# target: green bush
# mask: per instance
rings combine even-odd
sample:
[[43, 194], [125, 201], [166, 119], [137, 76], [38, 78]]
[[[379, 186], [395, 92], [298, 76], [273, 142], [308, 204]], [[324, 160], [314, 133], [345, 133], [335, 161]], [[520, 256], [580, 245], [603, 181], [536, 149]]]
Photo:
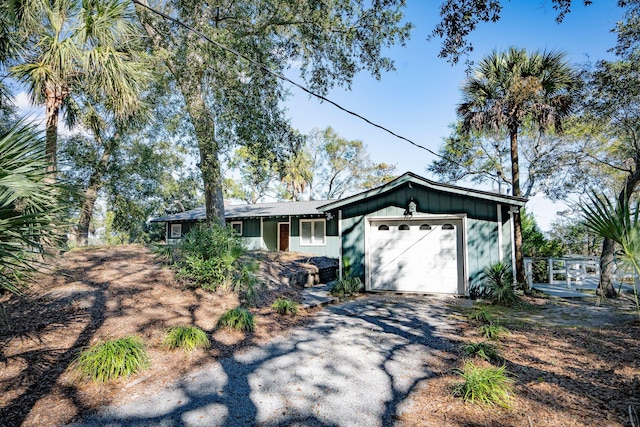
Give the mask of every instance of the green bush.
[[251, 300], [254, 294], [254, 285], [258, 282], [255, 273], [259, 265], [254, 262], [244, 262], [239, 259], [247, 253], [241, 239], [232, 229], [215, 224], [209, 227], [194, 227], [187, 233], [177, 247], [176, 262], [177, 276], [184, 280], [188, 287], [199, 287], [211, 290], [215, 290], [221, 287], [232, 289], [238, 293], [244, 292], [244, 296], [247, 300]]
[[205, 332], [201, 329], [195, 326], [176, 326], [168, 329], [162, 344], [169, 349], [182, 349], [185, 351], [191, 351], [198, 348], [206, 349], [210, 347], [210, 342]]
[[471, 343], [463, 345], [460, 348], [463, 357], [478, 357], [485, 360], [490, 362], [492, 361], [501, 359], [500, 353], [498, 349], [494, 344], [487, 342], [481, 342], [477, 343]]
[[155, 245], [151, 246], [151, 251], [154, 255], [156, 259], [169, 264], [173, 264], [175, 261], [175, 249], [176, 249], [174, 245], [162, 244], [158, 244], [160, 245]]
[[332, 283], [329, 289], [330, 295], [341, 297], [347, 295], [355, 294], [361, 291], [364, 287], [360, 278], [353, 275], [350, 261], [344, 257], [343, 262], [343, 276]]
[[241, 307], [237, 307], [228, 311], [221, 317], [219, 321], [219, 325], [225, 327], [238, 330], [250, 332], [254, 330], [255, 326], [254, 315], [246, 309]]
[[482, 325], [479, 329], [481, 334], [486, 338], [492, 340], [498, 340], [502, 338], [502, 336], [509, 333], [508, 329], [502, 326], [495, 322], [490, 322], [492, 323], [486, 325]]
[[294, 316], [298, 314], [299, 306], [297, 302], [288, 299], [278, 298], [272, 305], [272, 309], [280, 314], [284, 315], [289, 314]]
[[506, 375], [505, 366], [499, 367], [483, 367], [477, 366], [471, 362], [467, 362], [462, 370], [456, 372], [463, 377], [463, 382], [454, 386], [453, 391], [454, 395], [461, 397], [465, 402], [476, 403], [483, 405], [497, 405], [507, 408], [511, 405], [513, 391], [512, 390], [513, 380]]
[[76, 361], [76, 366], [81, 375], [89, 378], [96, 382], [104, 382], [110, 380], [128, 376], [143, 370], [150, 366], [150, 362], [143, 343], [139, 337], [133, 336], [101, 342], [82, 351]]
[[519, 300], [519, 296], [515, 293], [516, 289], [513, 280], [513, 275], [511, 266], [502, 262], [497, 262], [492, 264], [484, 269], [484, 281], [487, 292], [487, 297], [497, 304], [508, 306], [517, 303]]

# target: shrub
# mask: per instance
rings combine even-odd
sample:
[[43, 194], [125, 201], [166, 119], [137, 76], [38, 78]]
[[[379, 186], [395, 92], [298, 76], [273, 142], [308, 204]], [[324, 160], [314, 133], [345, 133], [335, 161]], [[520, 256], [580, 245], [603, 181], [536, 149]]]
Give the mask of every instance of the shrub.
[[246, 309], [241, 307], [237, 307], [228, 311], [221, 317], [219, 321], [219, 325], [225, 327], [238, 330], [246, 331], [250, 332], [254, 330], [255, 326], [254, 315]]
[[508, 329], [502, 326], [495, 322], [490, 322], [492, 323], [486, 325], [482, 325], [479, 329], [481, 334], [486, 338], [492, 340], [498, 340], [502, 338], [502, 336], [509, 333]]
[[272, 309], [279, 313], [283, 315], [290, 314], [294, 316], [297, 315], [299, 307], [298, 303], [294, 301], [288, 299], [278, 298], [272, 305]]
[[480, 342], [478, 343], [471, 343], [463, 345], [460, 348], [463, 357], [478, 357], [487, 361], [491, 362], [491, 361], [500, 359], [501, 357], [500, 353], [498, 349], [494, 344], [487, 342]]
[[160, 244], [158, 245], [153, 245], [151, 248], [152, 253], [154, 254], [155, 258], [161, 261], [172, 265], [175, 261], [175, 246], [166, 244]]
[[209, 227], [194, 227], [187, 233], [177, 247], [177, 259], [175, 265], [178, 277], [184, 280], [188, 287], [200, 287], [211, 290], [215, 290], [222, 287], [231, 289], [238, 293], [245, 292], [244, 297], [248, 300], [252, 299], [257, 279], [254, 274], [258, 267], [256, 262], [241, 262], [239, 258], [247, 253], [240, 237], [232, 229], [215, 224]]
[[486, 307], [475, 307], [468, 313], [468, 317], [473, 320], [480, 321], [487, 323], [491, 323], [493, 320], [493, 316], [490, 310]]
[[201, 329], [195, 326], [176, 326], [168, 329], [162, 344], [169, 349], [182, 349], [185, 351], [191, 351], [198, 348], [206, 349], [210, 347], [210, 342], [205, 332]]
[[110, 380], [128, 376], [148, 368], [150, 364], [143, 342], [139, 337], [133, 336], [101, 342], [82, 351], [76, 361], [76, 366], [82, 376], [90, 378], [96, 382], [104, 382]]
[[465, 402], [476, 403], [483, 405], [498, 405], [507, 408], [510, 406], [512, 398], [512, 388], [513, 380], [506, 375], [505, 366], [499, 367], [483, 367], [477, 366], [471, 362], [467, 362], [462, 370], [456, 372], [463, 377], [463, 382], [454, 386], [453, 391], [454, 395], [461, 397]]
[[343, 262], [343, 276], [332, 283], [328, 291], [334, 296], [341, 297], [347, 295], [355, 294], [361, 291], [364, 287], [360, 278], [353, 275], [350, 261], [344, 257]]
[[498, 304], [507, 306], [512, 305], [518, 302], [519, 298], [515, 291], [515, 286], [513, 282], [513, 274], [510, 266], [502, 262], [498, 262], [493, 264], [492, 264], [484, 269], [484, 280], [488, 295], [491, 300]]

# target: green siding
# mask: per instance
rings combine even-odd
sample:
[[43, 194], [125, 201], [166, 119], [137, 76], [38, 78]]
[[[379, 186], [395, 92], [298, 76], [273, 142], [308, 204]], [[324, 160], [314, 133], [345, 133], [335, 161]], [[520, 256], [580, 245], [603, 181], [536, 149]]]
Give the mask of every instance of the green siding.
[[316, 217], [311, 217], [307, 216], [303, 217], [297, 216], [291, 216], [290, 239], [290, 250], [293, 251], [308, 253], [320, 256], [325, 256], [334, 258], [338, 258], [340, 249], [337, 222], [338, 224], [337, 217], [325, 222], [325, 245], [319, 246], [300, 246], [300, 220], [326, 219], [324, 216]]
[[[403, 216], [411, 197], [416, 202], [418, 213], [439, 215], [454, 214], [465, 214], [467, 218], [465, 233], [467, 245], [467, 276], [470, 285], [478, 281], [483, 269], [488, 265], [499, 260], [497, 210], [495, 202], [433, 190], [414, 184], [411, 188], [407, 185], [342, 208], [343, 256], [351, 261], [354, 274], [364, 279], [365, 246], [364, 235], [366, 217]], [[503, 233], [503, 240], [505, 260], [509, 260], [511, 250], [509, 233]], [[505, 213], [508, 207], [504, 207], [503, 216], [503, 231], [509, 228], [508, 217]]]
[[260, 219], [253, 218], [251, 219], [245, 219], [241, 222], [243, 222], [243, 230], [242, 236], [248, 238], [261, 238], [260, 229]]

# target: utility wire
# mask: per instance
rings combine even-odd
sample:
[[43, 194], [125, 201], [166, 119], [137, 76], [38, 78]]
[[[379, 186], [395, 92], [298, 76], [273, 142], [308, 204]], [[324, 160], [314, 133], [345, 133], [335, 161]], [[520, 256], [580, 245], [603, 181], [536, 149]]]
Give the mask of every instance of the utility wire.
[[151, 7], [147, 4], [143, 3], [139, 0], [132, 0], [133, 3], [145, 8], [155, 14], [159, 15], [164, 19], [172, 22], [196, 34], [208, 42], [241, 58], [260, 68], [264, 71], [277, 78], [287, 82], [312, 96], [313, 96], [332, 105], [340, 110], [345, 112], [362, 120], [369, 124], [386, 132], [397, 138], [405, 141], [418, 148], [426, 151], [433, 155], [466, 169], [466, 167], [460, 163], [438, 153], [401, 135], [398, 134], [383, 126], [378, 124], [355, 112], [350, 110], [331, 100], [311, 90], [287, 77], [272, 70], [266, 66], [240, 52], [226, 46], [212, 39], [197, 29], [179, 20]]

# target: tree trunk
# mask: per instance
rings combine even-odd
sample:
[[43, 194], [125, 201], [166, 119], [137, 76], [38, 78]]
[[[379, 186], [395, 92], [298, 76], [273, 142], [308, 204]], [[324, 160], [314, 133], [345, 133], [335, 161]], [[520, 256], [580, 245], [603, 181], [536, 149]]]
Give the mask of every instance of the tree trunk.
[[[185, 101], [190, 120], [194, 128], [200, 155], [199, 167], [202, 175], [206, 209], [206, 224], [210, 225], [216, 222], [223, 226], [225, 225], [221, 167], [218, 156], [219, 146], [215, 137], [215, 124], [212, 114], [208, 109], [204, 98], [205, 94], [201, 85], [204, 84], [204, 71], [207, 65], [198, 62], [200, 58], [197, 52], [197, 45], [203, 41], [197, 36], [187, 42], [187, 49], [193, 42], [193, 51], [187, 53], [186, 60], [176, 60], [169, 56], [165, 56], [165, 63], [176, 81]], [[147, 33], [156, 48], [171, 51], [172, 47], [167, 40], [166, 35], [160, 34], [153, 26], [158, 25], [161, 29], [164, 24], [140, 5], [136, 5], [136, 10]], [[142, 0], [141, 4], [146, 5], [148, 1]]]
[[[514, 249], [515, 255], [516, 281], [519, 286], [526, 290], [526, 281], [524, 265], [523, 242], [521, 217], [520, 212], [513, 213], [514, 229]], [[510, 126], [510, 146], [511, 158], [512, 180], [512, 195], [516, 197], [521, 197], [521, 192], [519, 180], [519, 163], [517, 138], [518, 130], [518, 125]]]
[[57, 165], [57, 133], [59, 113], [62, 100], [61, 92], [55, 85], [49, 84], [46, 90], [46, 101], [45, 105], [46, 109], [46, 144], [45, 148], [47, 164], [46, 169], [46, 178], [47, 182], [52, 183], [56, 181]]
[[[102, 179], [107, 168], [110, 157], [116, 145], [116, 136], [105, 145], [103, 153], [92, 173], [89, 180], [81, 210], [80, 216], [78, 222], [76, 236], [76, 244], [79, 246], [87, 246], [90, 223], [98, 193], [103, 185]], [[99, 136], [96, 138], [100, 146], [101, 145]]]
[[603, 297], [612, 298], [617, 296], [613, 281], [613, 277], [615, 269], [614, 259], [615, 249], [615, 242], [608, 238], [604, 238], [602, 251], [600, 259], [600, 280], [599, 287]]

